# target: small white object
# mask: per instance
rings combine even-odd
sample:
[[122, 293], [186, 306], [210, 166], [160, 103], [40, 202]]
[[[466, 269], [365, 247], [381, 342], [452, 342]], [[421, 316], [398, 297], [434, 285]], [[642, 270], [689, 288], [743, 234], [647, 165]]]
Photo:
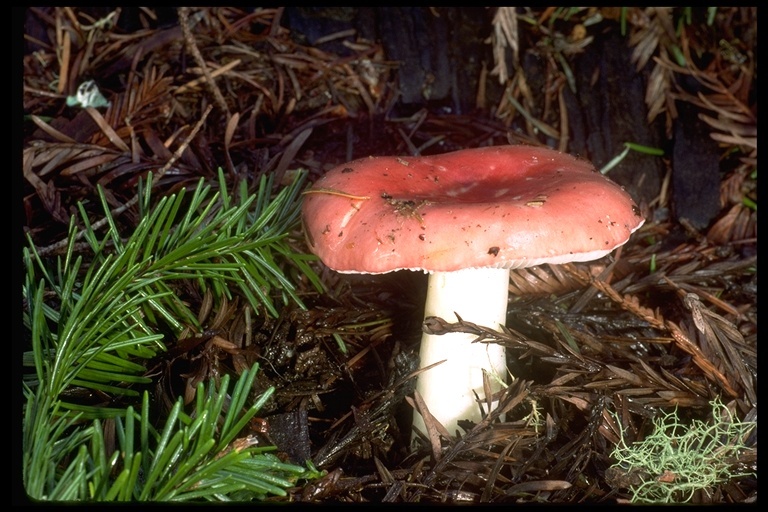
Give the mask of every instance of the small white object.
[[68, 96], [66, 102], [68, 106], [80, 106], [84, 108], [88, 107], [92, 107], [96, 108], [101, 107], [108, 107], [112, 104], [103, 96], [94, 80], [90, 80], [85, 82], [84, 82], [79, 86], [75, 96]]

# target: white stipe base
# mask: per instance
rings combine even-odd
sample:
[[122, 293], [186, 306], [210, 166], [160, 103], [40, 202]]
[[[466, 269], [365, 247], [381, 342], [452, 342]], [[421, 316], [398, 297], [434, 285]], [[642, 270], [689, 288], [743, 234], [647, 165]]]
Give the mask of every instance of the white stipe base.
[[[483, 370], [490, 373], [493, 393], [500, 390], [507, 377], [504, 348], [496, 344], [471, 343], [476, 337], [470, 334], [452, 333], [441, 335], [430, 335], [425, 333], [422, 338], [420, 350], [420, 368], [444, 360], [445, 362], [419, 375], [416, 388], [423, 398], [431, 414], [443, 424], [452, 436], [456, 433], [458, 419], [468, 419], [478, 423], [481, 419], [480, 406], [476, 401], [475, 393], [484, 401], [483, 380]], [[506, 320], [509, 279], [509, 269], [467, 269], [459, 271], [430, 274], [424, 317], [438, 316], [449, 322], [457, 322], [456, 312], [463, 320], [482, 326], [498, 329]], [[420, 414], [414, 411], [414, 428], [426, 433], [424, 422]], [[484, 411], [489, 410], [484, 403]]]

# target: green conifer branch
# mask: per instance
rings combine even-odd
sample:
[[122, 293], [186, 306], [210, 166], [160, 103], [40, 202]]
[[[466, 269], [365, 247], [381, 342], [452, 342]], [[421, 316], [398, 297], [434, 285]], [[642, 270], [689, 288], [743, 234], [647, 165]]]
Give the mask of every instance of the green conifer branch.
[[[214, 383], [198, 389], [195, 411], [188, 415], [178, 401], [159, 433], [149, 424], [148, 394], [144, 391], [141, 410], [90, 406], [71, 399], [69, 393], [76, 389], [113, 396], [138, 397], [149, 382], [143, 363], [165, 349], [163, 331], [178, 335], [185, 327], [201, 330], [197, 317], [180, 295], [177, 285], [183, 280], [227, 299], [237, 292], [245, 298], [254, 312], [278, 316], [277, 301], [304, 306], [284, 268], [299, 273], [318, 289], [323, 287], [309, 265], [311, 257], [293, 250], [288, 236], [298, 225], [301, 190], [306, 173], [298, 173], [295, 182], [273, 194], [272, 178], [262, 177], [254, 195], [242, 181], [235, 196], [228, 194], [222, 171], [217, 192], [201, 180], [190, 194], [185, 190], [151, 203], [151, 180], [140, 185], [140, 219], [134, 231], [125, 238], [112, 217], [104, 193], [101, 198], [106, 220], [103, 233], [96, 232], [80, 204], [85, 241], [93, 254], [76, 253], [77, 227], [73, 218], [65, 254], [53, 262], [40, 256], [31, 240], [25, 251], [24, 323], [30, 335], [31, 347], [24, 355], [25, 365], [35, 370], [24, 375], [23, 478], [28, 495], [39, 500], [147, 500], [230, 499], [232, 495], [247, 499], [259, 499], [269, 494], [278, 495], [300, 478], [316, 476], [318, 472], [282, 462], [268, 452], [274, 448], [254, 446], [236, 437], [270, 394], [265, 392], [250, 408], [245, 406], [256, 368], [241, 377], [231, 397], [226, 395], [229, 376], [223, 377], [218, 392]], [[119, 450], [105, 453], [105, 426], [115, 430]]]

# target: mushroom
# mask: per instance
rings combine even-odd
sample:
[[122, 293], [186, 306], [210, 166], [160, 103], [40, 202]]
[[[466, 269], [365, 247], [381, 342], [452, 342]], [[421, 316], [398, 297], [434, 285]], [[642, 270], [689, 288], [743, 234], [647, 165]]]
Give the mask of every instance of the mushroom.
[[[493, 146], [420, 157], [367, 157], [331, 169], [306, 192], [301, 212], [309, 248], [330, 268], [341, 273], [383, 273], [407, 269], [429, 273], [425, 317], [457, 318], [496, 329], [506, 321], [510, 269], [539, 265], [593, 260], [604, 256], [625, 243], [644, 221], [636, 204], [622, 188], [595, 170], [589, 162], [551, 149], [525, 146]], [[491, 343], [472, 343], [476, 336], [453, 332], [437, 336], [424, 332], [420, 349], [420, 368], [445, 361], [419, 375], [417, 387], [430, 413], [453, 434], [460, 419], [481, 420], [481, 411], [476, 396], [484, 400], [483, 373], [490, 373], [493, 393], [502, 388], [507, 373], [503, 346]], [[423, 428], [422, 416], [414, 412], [414, 427]]]

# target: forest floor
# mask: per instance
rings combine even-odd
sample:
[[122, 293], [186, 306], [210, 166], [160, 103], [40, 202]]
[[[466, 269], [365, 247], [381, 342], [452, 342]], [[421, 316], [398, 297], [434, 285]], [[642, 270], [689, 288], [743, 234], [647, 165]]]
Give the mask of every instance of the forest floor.
[[[130, 231], [138, 216], [135, 207], [123, 209], [136, 194], [138, 181], [152, 171], [157, 198], [197, 184], [201, 177], [216, 185], [219, 167], [233, 183], [272, 174], [278, 187], [303, 168], [312, 182], [334, 166], [368, 155], [430, 155], [464, 148], [515, 143], [545, 145], [591, 159], [599, 169], [617, 163], [609, 174], [634, 196], [647, 221], [618, 252], [595, 262], [521, 269], [511, 274], [508, 330], [500, 333], [483, 327], [451, 324], [507, 347], [513, 379], [486, 421], [455, 434], [410, 442], [414, 361], [421, 330], [424, 276], [401, 273], [365, 277], [335, 274], [316, 260], [313, 265], [328, 291], [320, 294], [306, 282], [294, 283], [307, 308], [285, 307], [278, 318], [259, 317], [258, 337], [276, 355], [304, 332], [303, 357], [260, 366], [265, 383], [277, 387], [263, 433], [291, 460], [308, 455], [327, 475], [274, 501], [472, 503], [617, 503], [645, 497], [699, 503], [750, 503], [757, 499], [756, 428], [732, 440], [706, 429], [684, 445], [701, 456], [695, 473], [715, 472], [711, 480], [699, 481], [655, 452], [640, 465], [630, 462], [631, 448], [658, 441], [657, 422], [673, 413], [687, 432], [757, 420], [756, 8], [690, 9], [610, 8], [489, 10], [476, 68], [452, 70], [475, 88], [473, 97], [436, 91], [447, 75], [424, 72], [423, 101], [404, 103], [402, 63], [385, 52], [386, 42], [367, 39], [352, 27], [311, 39], [290, 28], [283, 8], [251, 9], [221, 7], [164, 12], [150, 9], [29, 8], [24, 15], [23, 223], [25, 233], [44, 258], [58, 255], [78, 202], [98, 221], [100, 185], [122, 228]], [[210, 361], [194, 367], [199, 381], [215, 371], [237, 373], [236, 351], [201, 343], [175, 358]], [[239, 305], [217, 303], [202, 322], [231, 340]], [[622, 90], [633, 95], [631, 118], [613, 119], [604, 104], [622, 104]], [[682, 447], [679, 431], [667, 429], [659, 451]], [[604, 80], [608, 66], [624, 66], [618, 90]], [[619, 41], [621, 63], [607, 62], [605, 41]], [[589, 87], [618, 96], [587, 103]], [[189, 377], [190, 365], [170, 363], [177, 380]], [[442, 8], [423, 8], [420, 16], [440, 18]], [[300, 249], [305, 240], [298, 227], [291, 240]], [[624, 161], [619, 159], [625, 142], [636, 142]], [[155, 391], [175, 401], [173, 385]], [[599, 150], [589, 135], [607, 133]], [[343, 333], [344, 352], [331, 333]]]

